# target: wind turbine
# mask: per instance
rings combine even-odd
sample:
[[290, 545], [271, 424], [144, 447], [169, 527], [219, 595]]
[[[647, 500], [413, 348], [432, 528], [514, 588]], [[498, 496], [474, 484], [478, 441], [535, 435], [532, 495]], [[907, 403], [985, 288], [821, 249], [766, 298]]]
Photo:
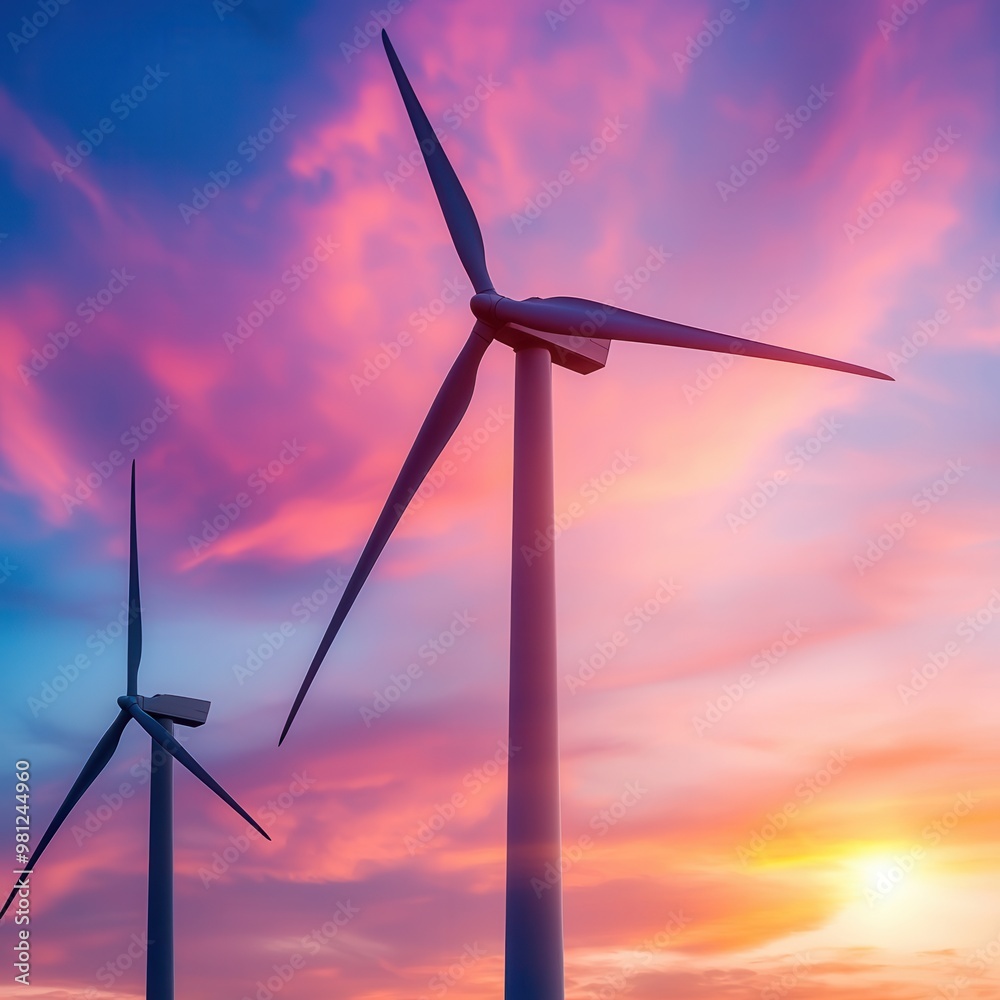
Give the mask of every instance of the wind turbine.
[[474, 211], [383, 29], [383, 44], [457, 253], [476, 291], [469, 304], [475, 320], [472, 332], [445, 379], [404, 462], [296, 696], [279, 740], [283, 741], [322, 662], [399, 519], [469, 407], [480, 361], [494, 339], [515, 350], [515, 398], [509, 721], [509, 742], [520, 749], [509, 761], [508, 786], [505, 957], [505, 1000], [559, 1000], [563, 997], [562, 888], [538, 893], [533, 887], [551, 865], [560, 872], [560, 857], [554, 544], [540, 552], [536, 539], [548, 537], [554, 521], [551, 378], [553, 363], [585, 375], [604, 367], [612, 340], [740, 354], [892, 380], [888, 375], [849, 363], [678, 324], [576, 297], [512, 299], [497, 293], [487, 269], [483, 240]]
[[153, 767], [150, 779], [150, 800], [146, 991], [147, 1000], [174, 1000], [173, 924], [173, 823], [172, 758], [180, 762], [268, 840], [268, 834], [173, 736], [174, 723], [195, 728], [204, 724], [211, 704], [207, 701], [173, 695], [141, 696], [136, 692], [142, 641], [135, 512], [135, 464], [133, 460], [131, 476], [130, 553], [127, 647], [127, 693], [117, 699], [120, 712], [98, 743], [20, 874], [20, 878], [0, 911], [1, 919], [33, 871], [35, 864], [75, 805], [110, 761], [129, 722], [134, 719], [151, 737]]

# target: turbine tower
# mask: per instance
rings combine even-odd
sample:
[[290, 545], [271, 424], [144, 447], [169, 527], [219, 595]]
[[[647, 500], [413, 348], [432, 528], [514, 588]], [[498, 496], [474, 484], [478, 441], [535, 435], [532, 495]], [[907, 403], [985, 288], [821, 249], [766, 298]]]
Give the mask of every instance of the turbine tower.
[[[509, 761], [508, 782], [505, 962], [505, 1000], [563, 1000], [562, 887], [536, 894], [532, 880], [544, 879], [548, 864], [561, 871], [558, 752], [554, 545], [539, 553], [536, 538], [549, 537], [554, 519], [551, 376], [553, 363], [584, 375], [605, 367], [611, 340], [732, 353], [891, 380], [889, 375], [848, 363], [691, 327], [576, 297], [510, 299], [498, 293], [488, 272], [482, 236], [474, 211], [383, 29], [382, 41], [458, 256], [476, 291], [469, 304], [475, 319], [473, 329], [436, 396], [399, 473], [294, 700], [279, 741], [283, 741], [324, 658], [403, 512], [452, 436], [470, 404], [480, 360], [494, 339], [515, 350], [515, 395], [509, 719], [509, 741], [520, 749]], [[530, 564], [521, 553], [532, 551]]]
[[117, 699], [120, 712], [98, 743], [30, 857], [0, 913], [1, 919], [33, 870], [34, 866], [72, 809], [110, 761], [129, 722], [134, 719], [151, 737], [152, 767], [150, 785], [149, 863], [148, 872], [146, 1000], [174, 1000], [173, 902], [173, 822], [172, 759], [176, 759], [268, 840], [268, 834], [173, 736], [174, 724], [195, 727], [204, 725], [211, 704], [207, 701], [173, 695], [141, 696], [136, 692], [142, 641], [135, 512], [135, 464], [133, 460], [131, 476], [130, 551], [127, 645], [127, 693]]

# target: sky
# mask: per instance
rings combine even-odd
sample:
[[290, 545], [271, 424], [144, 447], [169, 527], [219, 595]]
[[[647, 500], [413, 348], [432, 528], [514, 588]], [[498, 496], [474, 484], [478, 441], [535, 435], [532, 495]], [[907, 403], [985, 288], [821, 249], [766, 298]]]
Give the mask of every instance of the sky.
[[[3, 631], [2, 844], [14, 859], [15, 763], [29, 761], [31, 824], [37, 839], [112, 717], [124, 688], [130, 461], [135, 460], [144, 639], [139, 689], [212, 700], [207, 726], [182, 733], [185, 745], [271, 833], [269, 845], [186, 772], [175, 773], [177, 993], [194, 999], [497, 997], [502, 987], [513, 359], [499, 342], [487, 351], [470, 411], [378, 563], [282, 747], [276, 741], [296, 690], [415, 432], [470, 328], [470, 285], [452, 246], [377, 35], [384, 25], [480, 219], [492, 278], [506, 296], [571, 295], [880, 369], [895, 382], [705, 352], [613, 343], [605, 370], [553, 374], [566, 996], [573, 999], [872, 1000], [996, 996], [1000, 983], [1000, 889], [998, 469], [998, 12], [990, 2], [532, 2], [187, 0], [139, 5], [13, 0], [0, 17], [0, 612]], [[45, 853], [32, 880], [30, 986], [13, 981], [14, 923], [4, 920], [2, 997], [118, 999], [143, 995], [149, 743], [136, 726]]]

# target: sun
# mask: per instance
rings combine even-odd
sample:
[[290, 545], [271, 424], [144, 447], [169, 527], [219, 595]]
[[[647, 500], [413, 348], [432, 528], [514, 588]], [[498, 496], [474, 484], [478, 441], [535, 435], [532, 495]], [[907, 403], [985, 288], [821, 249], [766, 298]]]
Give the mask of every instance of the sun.
[[876, 910], [887, 909], [895, 910], [914, 901], [926, 884], [927, 851], [918, 845], [879, 846], [843, 859], [843, 865], [854, 877], [846, 881], [852, 895], [857, 894], [869, 908]]

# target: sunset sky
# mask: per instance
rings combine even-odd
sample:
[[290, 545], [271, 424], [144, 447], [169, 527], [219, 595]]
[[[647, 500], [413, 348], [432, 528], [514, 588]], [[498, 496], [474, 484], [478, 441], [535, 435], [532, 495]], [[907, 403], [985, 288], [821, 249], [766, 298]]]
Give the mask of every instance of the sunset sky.
[[[14, 859], [14, 762], [30, 760], [32, 831], [39, 837], [125, 693], [129, 464], [135, 459], [144, 638], [139, 689], [212, 700], [207, 726], [181, 732], [188, 748], [272, 834], [269, 845], [181, 768], [175, 773], [177, 995], [196, 1000], [495, 998], [502, 995], [513, 353], [498, 342], [487, 352], [470, 412], [372, 574], [281, 749], [277, 735], [342, 588], [437, 388], [471, 329], [470, 284], [457, 259], [379, 39], [383, 23], [477, 212], [497, 289], [512, 297], [572, 295], [883, 370], [895, 383], [726, 355], [617, 343], [594, 375], [554, 371], [555, 459], [566, 985], [569, 1000], [907, 1000], [996, 997], [1000, 991], [1000, 470], [999, 10], [987, 0], [530, 2], [194, 0], [136, 4], [12, 0], [0, 21], [0, 607], [4, 640], [0, 845]], [[143, 995], [149, 740], [130, 726], [115, 758], [52, 842], [32, 881], [30, 987], [13, 982], [11, 917], [0, 926], [0, 997], [117, 999]]]

